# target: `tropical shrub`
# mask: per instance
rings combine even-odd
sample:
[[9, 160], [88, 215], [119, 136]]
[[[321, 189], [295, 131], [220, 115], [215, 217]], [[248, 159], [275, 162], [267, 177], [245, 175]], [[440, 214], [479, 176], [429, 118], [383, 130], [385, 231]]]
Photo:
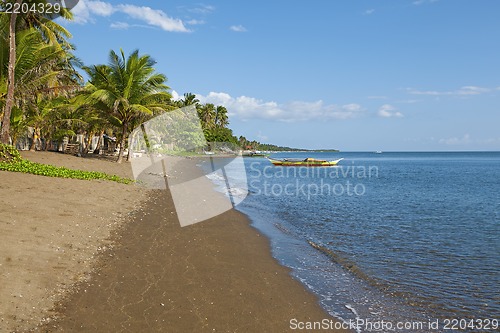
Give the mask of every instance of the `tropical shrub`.
[[86, 171], [70, 169], [65, 167], [58, 167], [51, 165], [43, 164], [29, 161], [22, 158], [17, 150], [12, 146], [0, 144], [0, 170], [14, 172], [19, 172], [37, 175], [41, 175], [50, 177], [67, 178], [86, 180], [99, 179], [113, 181], [128, 184], [134, 181], [130, 179], [95, 171]]

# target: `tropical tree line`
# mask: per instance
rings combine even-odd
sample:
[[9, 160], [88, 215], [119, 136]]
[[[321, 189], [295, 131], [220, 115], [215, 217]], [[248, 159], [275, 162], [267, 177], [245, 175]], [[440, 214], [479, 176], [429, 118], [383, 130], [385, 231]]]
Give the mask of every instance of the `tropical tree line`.
[[[155, 62], [150, 55], [141, 55], [137, 49], [127, 56], [123, 50], [109, 52], [108, 63], [86, 66], [74, 55], [75, 47], [70, 43], [71, 33], [48, 16], [38, 12], [18, 13], [6, 13], [0, 10], [0, 142], [15, 145], [21, 138], [30, 137], [29, 148], [33, 150], [49, 149], [58, 150], [64, 138], [75, 138], [79, 133], [86, 138], [84, 154], [90, 153], [91, 140], [96, 136], [102, 138], [104, 134], [116, 138], [119, 144], [118, 162], [122, 161], [129, 133], [143, 122], [159, 114], [188, 105], [195, 104], [207, 142], [229, 142], [242, 145], [242, 139], [238, 140], [229, 127], [227, 108], [209, 103], [203, 104], [191, 93], [186, 93], [181, 100], [173, 101], [167, 85], [167, 77], [155, 70]], [[45, 0], [9, 0], [0, 2], [0, 8], [4, 9], [7, 3], [47, 4]], [[72, 20], [71, 12], [63, 10], [61, 15], [64, 19]], [[95, 153], [104, 143], [99, 140]], [[86, 74], [88, 81], [84, 81], [82, 73]], [[253, 142], [255, 148], [259, 143]]]
[[195, 94], [190, 93], [186, 93], [181, 100], [174, 102], [177, 107], [183, 107], [195, 104], [205, 137], [208, 142], [227, 142], [237, 144], [238, 140], [233, 134], [232, 130], [228, 128], [229, 123], [228, 114], [228, 110], [223, 106], [216, 106], [211, 103], [201, 104], [199, 100], [197, 99]]
[[[64, 97], [68, 98], [82, 83], [82, 78], [75, 69], [79, 62], [73, 55], [74, 48], [68, 41], [71, 35], [66, 29], [39, 13], [31, 12], [21, 14], [14, 13], [10, 14], [2, 12], [0, 16], [0, 117], [2, 124], [0, 132], [0, 140], [5, 143], [15, 140], [26, 126], [33, 126], [35, 138], [46, 125], [45, 116], [51, 109], [48, 105], [53, 105], [56, 100]], [[71, 13], [63, 10], [61, 14], [67, 19], [71, 19]], [[8, 1], [3, 1], [0, 5], [4, 10]], [[43, 1], [30, 1], [35, 4]], [[48, 131], [49, 136], [55, 134]], [[17, 0], [15, 4], [23, 1]]]

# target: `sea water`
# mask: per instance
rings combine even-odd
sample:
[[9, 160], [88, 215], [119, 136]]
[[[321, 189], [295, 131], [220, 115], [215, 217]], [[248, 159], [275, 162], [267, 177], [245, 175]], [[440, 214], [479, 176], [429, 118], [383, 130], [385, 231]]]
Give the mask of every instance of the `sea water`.
[[[274, 256], [284, 265], [292, 268], [292, 274], [318, 296], [321, 304], [329, 313], [345, 322], [353, 321], [380, 326], [355, 326], [356, 331], [380, 331], [437, 332], [449, 328], [457, 328], [459, 332], [498, 331], [494, 325], [500, 313], [500, 152], [386, 153], [276, 153], [273, 158], [302, 158], [311, 157], [330, 160], [344, 157], [338, 166], [325, 168], [275, 167], [265, 158], [245, 158], [245, 169], [226, 173], [234, 178], [230, 184], [238, 184], [238, 178], [245, 179], [247, 196], [236, 208], [249, 216], [255, 226], [270, 238]], [[238, 186], [225, 190], [221, 179], [211, 179], [229, 196], [244, 195]], [[477, 328], [488, 323], [489, 330]]]

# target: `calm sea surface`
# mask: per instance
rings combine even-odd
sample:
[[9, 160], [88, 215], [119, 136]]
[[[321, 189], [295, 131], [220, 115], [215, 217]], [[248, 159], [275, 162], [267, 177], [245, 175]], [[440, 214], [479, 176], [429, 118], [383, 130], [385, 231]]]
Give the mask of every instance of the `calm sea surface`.
[[[283, 264], [292, 268], [293, 275], [319, 296], [322, 305], [333, 315], [346, 321], [352, 320], [429, 323], [439, 319], [441, 331], [447, 319], [500, 319], [500, 153], [481, 152], [463, 153], [325, 153], [276, 153], [272, 157], [336, 159], [345, 158], [337, 167], [319, 168], [275, 167], [265, 158], [245, 158], [246, 178], [249, 195], [237, 208], [252, 219], [254, 226], [270, 237], [275, 257]], [[238, 196], [238, 178], [243, 183], [244, 177], [236, 171], [227, 173], [233, 178], [231, 193]], [[417, 332], [433, 331], [425, 326], [421, 329], [417, 326], [406, 331]], [[475, 327], [457, 331], [480, 331]]]

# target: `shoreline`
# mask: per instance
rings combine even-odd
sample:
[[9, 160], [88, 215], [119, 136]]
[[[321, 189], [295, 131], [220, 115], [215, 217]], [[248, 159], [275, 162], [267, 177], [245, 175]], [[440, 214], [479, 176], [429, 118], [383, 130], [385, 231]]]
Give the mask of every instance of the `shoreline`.
[[[64, 297], [59, 297], [54, 308], [57, 320], [46, 322], [39, 327], [30, 326], [16, 331], [30, 330], [43, 332], [144, 330], [153, 331], [222, 331], [231, 332], [240, 329], [247, 331], [290, 331], [290, 320], [295, 318], [301, 322], [328, 320], [337, 321], [319, 306], [318, 298], [290, 275], [290, 270], [280, 264], [272, 255], [269, 239], [252, 226], [248, 217], [234, 209], [209, 220], [183, 228], [178, 225], [169, 191], [148, 191], [148, 201], [110, 232], [114, 235], [108, 240], [115, 245], [99, 253], [93, 263], [90, 275], [65, 290]], [[87, 164], [85, 159], [57, 155], [67, 164]], [[107, 318], [97, 323], [95, 318]], [[48, 276], [60, 273], [48, 272]]]
[[[116, 235], [120, 244], [103, 256], [92, 280], [83, 283], [57, 309], [63, 316], [60, 320], [42, 327], [42, 331], [56, 332], [77, 331], [134, 331], [143, 330], [147, 327], [149, 331], [176, 331], [194, 332], [211, 331], [234, 332], [242, 329], [248, 332], [283, 332], [289, 330], [289, 321], [294, 318], [300, 321], [320, 321], [326, 318], [334, 320], [317, 304], [317, 298], [289, 275], [289, 269], [280, 265], [270, 254], [269, 240], [251, 227], [245, 214], [232, 210], [207, 221], [182, 228], [172, 219], [164, 216], [171, 213], [167, 191], [154, 191], [147, 205], [136, 214]], [[106, 321], [94, 321], [97, 316], [106, 318]], [[165, 259], [165, 263], [157, 262], [159, 258]]]

